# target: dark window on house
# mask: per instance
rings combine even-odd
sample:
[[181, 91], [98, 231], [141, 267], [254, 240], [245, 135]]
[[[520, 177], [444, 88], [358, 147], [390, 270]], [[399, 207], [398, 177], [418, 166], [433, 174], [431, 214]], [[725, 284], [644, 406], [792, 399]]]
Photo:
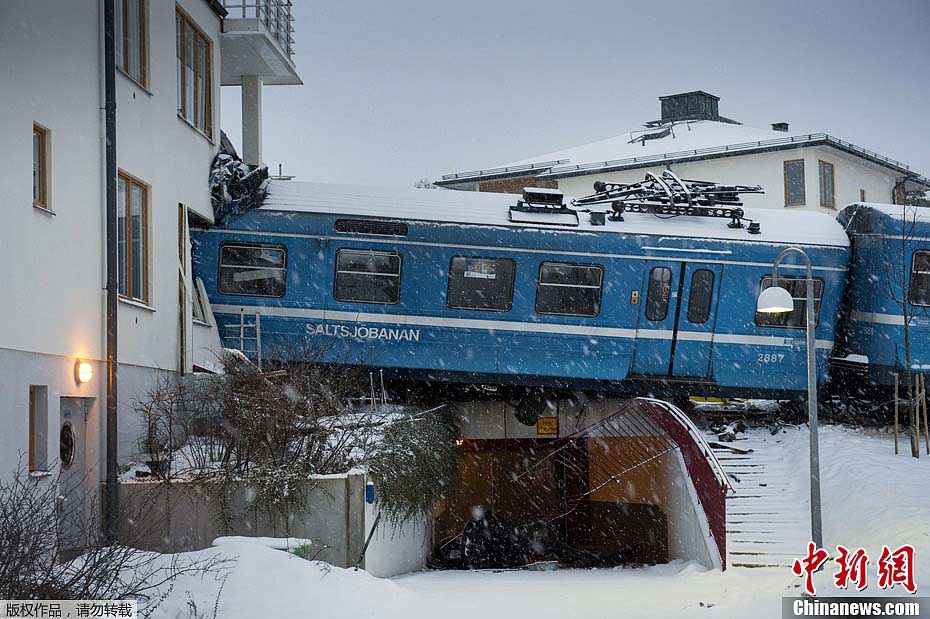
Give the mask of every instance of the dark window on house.
[[34, 123], [33, 128], [33, 205], [45, 209], [50, 209], [49, 196], [49, 133], [46, 128]]
[[796, 160], [789, 160], [784, 162], [784, 174], [785, 206], [799, 206], [804, 205], [806, 201], [805, 190], [805, 184], [804, 159], [798, 159]]
[[859, 192], [859, 201], [862, 202], [866, 202], [866, 192], [864, 189], [860, 189]]
[[603, 268], [597, 265], [585, 265], [545, 262], [540, 266], [536, 300], [536, 311], [541, 314], [584, 316], [595, 316], [599, 313], [603, 275]]
[[29, 444], [28, 463], [30, 472], [48, 470], [47, 454], [48, 438], [48, 386], [30, 385], [29, 390]]
[[650, 272], [645, 311], [645, 315], [648, 320], [655, 321], [664, 320], [667, 316], [670, 296], [671, 284], [671, 269], [664, 267], [655, 267]]
[[496, 311], [509, 311], [512, 305], [515, 265], [514, 261], [507, 259], [499, 259], [464, 257], [453, 257], [450, 266], [447, 299], [447, 305], [451, 308]]
[[[806, 279], [798, 277], [786, 277], [779, 275], [777, 285], [788, 290], [793, 299], [794, 308], [791, 312], [781, 313], [755, 313], [755, 322], [756, 326], [791, 328], [806, 328]], [[815, 278], [813, 282], [815, 328], [819, 322], [819, 316], [821, 304], [823, 287], [823, 280]], [[772, 286], [772, 276], [765, 276], [762, 280], [760, 291]]]
[[367, 303], [394, 304], [399, 302], [401, 279], [401, 255], [395, 252], [384, 252], [361, 250], [342, 249], [337, 251], [334, 287], [334, 297], [340, 301]]
[[909, 290], [909, 301], [912, 305], [919, 306], [930, 306], [930, 250], [920, 250], [914, 252], [912, 256], [912, 263]]
[[115, 0], [115, 42], [116, 64], [119, 69], [142, 86], [146, 86], [147, 82], [146, 0]]
[[695, 270], [692, 276], [689, 295], [689, 302], [687, 316], [688, 321], [692, 323], [699, 324], [705, 323], [709, 319], [713, 295], [714, 275], [713, 271], [706, 269]]
[[835, 208], [835, 176], [833, 163], [818, 161], [819, 176], [820, 198], [820, 206], [830, 208]]
[[283, 297], [286, 289], [286, 250], [282, 246], [223, 244], [220, 250], [218, 289], [221, 294], [272, 297]]

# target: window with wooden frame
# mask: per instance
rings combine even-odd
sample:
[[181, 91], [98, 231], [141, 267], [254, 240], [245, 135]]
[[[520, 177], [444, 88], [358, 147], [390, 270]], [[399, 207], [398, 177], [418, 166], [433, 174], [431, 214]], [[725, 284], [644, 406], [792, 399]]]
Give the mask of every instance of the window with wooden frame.
[[835, 208], [835, 179], [834, 164], [820, 160], [818, 163], [819, 175], [820, 199], [820, 206], [828, 208]]
[[28, 404], [29, 424], [28, 464], [30, 472], [47, 471], [48, 467], [47, 457], [48, 429], [48, 386], [30, 385], [29, 390], [29, 400]]
[[118, 176], [118, 246], [119, 274], [119, 293], [124, 297], [145, 303], [149, 302], [148, 272], [149, 268], [148, 235], [148, 214], [149, 187], [139, 180], [121, 171]]
[[177, 97], [177, 114], [212, 140], [212, 43], [184, 12], [177, 8], [176, 15]]
[[50, 210], [49, 193], [49, 132], [46, 128], [34, 123], [33, 128], [33, 205], [40, 208]]
[[116, 64], [119, 69], [129, 77], [144, 87], [147, 86], [147, 69], [146, 0], [115, 0], [115, 44]]
[[804, 159], [798, 159], [784, 161], [784, 178], [785, 206], [802, 206], [806, 203]]

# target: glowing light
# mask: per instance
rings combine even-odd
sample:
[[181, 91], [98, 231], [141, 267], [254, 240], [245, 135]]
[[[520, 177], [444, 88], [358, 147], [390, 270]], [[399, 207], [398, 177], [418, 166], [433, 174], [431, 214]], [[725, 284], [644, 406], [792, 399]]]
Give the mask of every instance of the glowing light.
[[90, 381], [93, 377], [93, 368], [92, 364], [86, 361], [82, 361], [78, 360], [75, 365], [75, 379], [78, 384], [82, 384]]

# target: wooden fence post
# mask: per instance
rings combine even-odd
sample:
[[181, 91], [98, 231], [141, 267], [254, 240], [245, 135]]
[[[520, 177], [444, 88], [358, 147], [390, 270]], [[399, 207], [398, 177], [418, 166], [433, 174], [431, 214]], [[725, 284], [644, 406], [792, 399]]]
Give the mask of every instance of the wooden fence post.
[[895, 454], [899, 455], [899, 377], [896, 371], [895, 375], [894, 390], [894, 427], [895, 449]]
[[920, 402], [924, 412], [924, 443], [927, 448], [927, 455], [930, 456], [930, 427], [927, 423], [927, 376], [924, 374], [920, 374]]

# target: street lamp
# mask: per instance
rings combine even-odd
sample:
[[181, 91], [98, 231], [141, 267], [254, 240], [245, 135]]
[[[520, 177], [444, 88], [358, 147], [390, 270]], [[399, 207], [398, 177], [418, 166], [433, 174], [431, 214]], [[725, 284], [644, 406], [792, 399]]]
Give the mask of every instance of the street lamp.
[[816, 321], [814, 303], [814, 284], [811, 261], [803, 250], [793, 247], [789, 247], [781, 252], [773, 263], [772, 286], [761, 291], [757, 300], [757, 313], [780, 314], [789, 312], [794, 309], [793, 299], [789, 291], [778, 286], [778, 266], [787, 255], [796, 254], [802, 258], [806, 266], [806, 316], [808, 395], [810, 438], [809, 452], [810, 458], [811, 533], [813, 541], [819, 549], [823, 546], [820, 485], [817, 392], [817, 379], [815, 333]]

